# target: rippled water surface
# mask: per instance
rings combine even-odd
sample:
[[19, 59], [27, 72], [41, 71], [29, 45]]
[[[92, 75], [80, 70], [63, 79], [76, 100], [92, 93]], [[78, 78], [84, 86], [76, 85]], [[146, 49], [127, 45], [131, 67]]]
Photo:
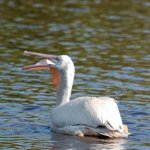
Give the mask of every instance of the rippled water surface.
[[[132, 0], [120, 1], [98, 0], [89, 1], [71, 0], [57, 0], [53, 1], [31, 0], [25, 1], [11, 0], [0, 0], [0, 95], [0, 149], [67, 149], [111, 149], [118, 150], [123, 149], [146, 150], [150, 149], [150, 122], [149, 118], [150, 114], [149, 93], [150, 89], [149, 84], [150, 69], [149, 68], [150, 52], [149, 48], [150, 44], [150, 2], [147, 0]], [[23, 56], [23, 50], [33, 50], [31, 51], [53, 54], [67, 54], [72, 58], [76, 67], [76, 74], [75, 81], [72, 93], [72, 98], [80, 96], [111, 96], [119, 101], [119, 106], [124, 123], [127, 124], [132, 135], [125, 139], [104, 140], [87, 137], [81, 138], [51, 133], [49, 125], [51, 108], [55, 106], [55, 91], [52, 86], [50, 76], [48, 71], [34, 71], [26, 72], [21, 70], [21, 67], [35, 62], [40, 59]]]

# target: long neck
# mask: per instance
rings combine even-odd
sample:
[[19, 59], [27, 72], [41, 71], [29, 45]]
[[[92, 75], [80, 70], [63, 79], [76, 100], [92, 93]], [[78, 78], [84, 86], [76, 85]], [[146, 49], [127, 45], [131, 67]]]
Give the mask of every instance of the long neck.
[[67, 71], [62, 73], [61, 71], [60, 74], [60, 79], [61, 77], [60, 82], [60, 84], [57, 90], [57, 106], [60, 105], [62, 105], [68, 102], [69, 102], [71, 94], [73, 84], [74, 78], [74, 70], [69, 71], [67, 73]]

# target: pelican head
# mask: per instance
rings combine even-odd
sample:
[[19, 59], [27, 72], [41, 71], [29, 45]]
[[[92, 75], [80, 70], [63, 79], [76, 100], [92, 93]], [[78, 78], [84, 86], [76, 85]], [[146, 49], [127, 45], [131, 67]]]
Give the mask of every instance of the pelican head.
[[24, 54], [26, 55], [30, 55], [37, 56], [42, 58], [46, 58], [45, 59], [40, 61], [37, 63], [36, 64], [23, 67], [24, 70], [40, 70], [44, 69], [49, 70], [51, 68], [57, 69], [57, 71], [65, 73], [67, 72], [67, 74], [69, 70], [72, 71], [74, 70], [74, 65], [70, 57], [66, 55], [50, 55], [38, 53], [25, 51]]
[[27, 55], [37, 56], [43, 58], [45, 58], [44, 59], [33, 65], [31, 65], [23, 67], [23, 70], [41, 70], [45, 69], [46, 70], [50, 70], [53, 76], [53, 80], [52, 80], [55, 87], [57, 91], [57, 98], [58, 104], [63, 103], [67, 101], [69, 101], [70, 96], [73, 83], [74, 79], [74, 74], [75, 68], [74, 70], [74, 65], [70, 57], [66, 55], [50, 55], [38, 53], [25, 51], [24, 54]]

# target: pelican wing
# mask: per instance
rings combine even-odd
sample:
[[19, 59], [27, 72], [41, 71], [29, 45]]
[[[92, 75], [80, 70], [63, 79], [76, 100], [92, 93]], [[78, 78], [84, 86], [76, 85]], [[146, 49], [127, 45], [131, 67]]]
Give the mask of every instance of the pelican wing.
[[63, 105], [58, 106], [52, 110], [51, 117], [53, 125], [57, 127], [73, 126], [78, 125], [84, 125], [92, 127], [104, 126], [110, 130], [122, 132], [123, 130], [123, 126], [122, 121], [118, 108], [116, 101], [112, 98], [106, 97], [97, 97], [99, 98], [93, 97], [80, 97], [78, 98], [73, 100]]

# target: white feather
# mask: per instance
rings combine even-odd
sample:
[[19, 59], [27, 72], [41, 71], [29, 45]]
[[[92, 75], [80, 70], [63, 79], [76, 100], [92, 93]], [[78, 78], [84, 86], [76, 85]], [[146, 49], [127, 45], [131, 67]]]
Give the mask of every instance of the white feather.
[[54, 108], [51, 114], [51, 118], [53, 122], [54, 126], [59, 127], [70, 126], [81, 125], [85, 125], [93, 127], [97, 127], [101, 125], [105, 126], [109, 129], [114, 131], [115, 130], [120, 131], [118, 132], [123, 132], [123, 126], [120, 114], [116, 103], [114, 99], [107, 97], [97, 97], [99, 98], [93, 97], [80, 97], [78, 98], [73, 100], [63, 105]]
[[[86, 135], [104, 135], [110, 137], [123, 137], [128, 135], [128, 130], [127, 126], [123, 125], [116, 101], [112, 98], [106, 97], [80, 97], [71, 101], [70, 102], [70, 97], [73, 83], [74, 79], [74, 65], [70, 57], [63, 55], [57, 56], [41, 54], [30, 52], [26, 52], [26, 54], [35, 55], [48, 58], [47, 60], [41, 61], [35, 65], [24, 67], [24, 69], [28, 69], [28, 70], [32, 69], [43, 68], [43, 66], [49, 69], [52, 67], [54, 71], [54, 67], [55, 68], [57, 72], [52, 72], [56, 80], [53, 81], [60, 81], [58, 82], [57, 83], [57, 106], [52, 110], [51, 115], [51, 128], [53, 131], [67, 134], [83, 136]], [[98, 127], [100, 126], [105, 126], [102, 128]]]

